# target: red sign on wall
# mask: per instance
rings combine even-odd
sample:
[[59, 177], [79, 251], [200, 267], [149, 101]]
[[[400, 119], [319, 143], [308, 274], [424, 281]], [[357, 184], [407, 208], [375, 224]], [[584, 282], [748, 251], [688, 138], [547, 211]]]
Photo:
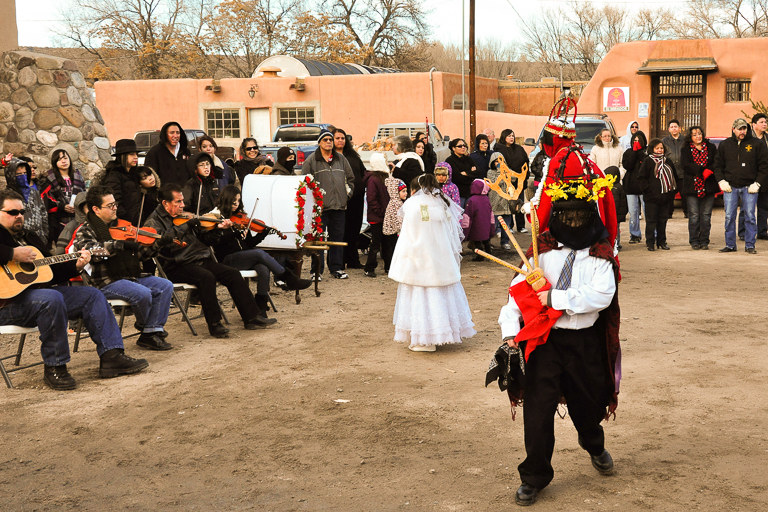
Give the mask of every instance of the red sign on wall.
[[629, 111], [629, 87], [605, 87], [603, 90], [603, 110], [606, 112]]

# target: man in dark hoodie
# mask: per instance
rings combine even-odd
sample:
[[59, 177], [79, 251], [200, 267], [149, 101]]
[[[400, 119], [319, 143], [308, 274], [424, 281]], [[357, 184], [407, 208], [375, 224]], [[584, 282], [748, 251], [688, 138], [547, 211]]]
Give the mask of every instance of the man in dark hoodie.
[[188, 148], [188, 143], [185, 132], [177, 122], [168, 122], [161, 129], [159, 142], [147, 153], [144, 164], [156, 171], [161, 180], [165, 184], [173, 183], [183, 187], [192, 176], [187, 165], [191, 154]]

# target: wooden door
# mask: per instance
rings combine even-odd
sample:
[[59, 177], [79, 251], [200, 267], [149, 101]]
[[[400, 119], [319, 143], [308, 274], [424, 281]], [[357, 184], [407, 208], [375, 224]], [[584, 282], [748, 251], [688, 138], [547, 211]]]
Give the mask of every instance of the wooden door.
[[692, 74], [684, 75], [674, 74], [672, 75], [657, 75], [652, 78], [652, 91], [653, 105], [650, 137], [662, 138], [669, 134], [667, 127], [669, 121], [675, 119], [679, 120], [682, 129], [686, 131], [693, 126], [705, 126], [706, 120], [706, 108], [705, 99], [706, 83], [704, 74]]

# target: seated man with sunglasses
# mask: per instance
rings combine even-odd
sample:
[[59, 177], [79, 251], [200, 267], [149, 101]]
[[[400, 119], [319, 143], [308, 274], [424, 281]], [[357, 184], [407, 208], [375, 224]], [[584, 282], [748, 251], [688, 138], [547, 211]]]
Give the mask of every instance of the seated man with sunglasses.
[[136, 318], [136, 327], [143, 332], [137, 340], [137, 346], [148, 349], [164, 351], [172, 349], [172, 345], [164, 340], [169, 335], [164, 329], [169, 313], [173, 292], [173, 285], [169, 280], [151, 275], [142, 276], [141, 260], [150, 258], [156, 255], [161, 247], [170, 244], [173, 240], [171, 236], [159, 239], [152, 245], [146, 246], [130, 240], [114, 240], [109, 229], [115, 226], [117, 219], [117, 204], [110, 188], [105, 186], [93, 186], [87, 191], [86, 202], [88, 210], [86, 222], [77, 230], [74, 245], [77, 250], [86, 250], [91, 251], [96, 248], [104, 248], [110, 253], [109, 257], [92, 257], [91, 261], [90, 280], [95, 287], [101, 289], [107, 299], [119, 299], [130, 303]]
[[[67, 281], [79, 274], [90, 260], [90, 254], [85, 250], [78, 259], [52, 265], [53, 277], [50, 282], [31, 286], [12, 298], [0, 300], [0, 324], [39, 328], [41, 343], [41, 352], [44, 363], [44, 383], [56, 390], [67, 390], [76, 388], [76, 382], [66, 369], [70, 359], [68, 340], [68, 320], [81, 317], [97, 348], [100, 359], [99, 377], [106, 378], [135, 373], [147, 368], [148, 362], [144, 359], [135, 359], [125, 355], [122, 338], [114, 315], [104, 295], [97, 289], [86, 286], [66, 286]], [[5, 189], [0, 192], [0, 264], [5, 265], [11, 262], [22, 263], [31, 263], [40, 257], [33, 247], [45, 257], [51, 256], [48, 248], [36, 234], [23, 229], [24, 215], [22, 197], [15, 191]]]

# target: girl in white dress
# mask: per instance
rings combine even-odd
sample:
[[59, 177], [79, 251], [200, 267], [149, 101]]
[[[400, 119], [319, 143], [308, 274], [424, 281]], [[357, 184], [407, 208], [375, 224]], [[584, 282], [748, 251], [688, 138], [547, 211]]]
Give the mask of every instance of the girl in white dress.
[[399, 213], [404, 220], [388, 276], [399, 284], [393, 320], [395, 327], [395, 342], [409, 342], [409, 349], [416, 351], [435, 351], [437, 345], [461, 342], [461, 337], [470, 337], [476, 334], [465, 292], [461, 284], [460, 264], [463, 234], [459, 223], [462, 213], [461, 208], [442, 193], [434, 175], [422, 174], [410, 186], [416, 191], [404, 204]]

